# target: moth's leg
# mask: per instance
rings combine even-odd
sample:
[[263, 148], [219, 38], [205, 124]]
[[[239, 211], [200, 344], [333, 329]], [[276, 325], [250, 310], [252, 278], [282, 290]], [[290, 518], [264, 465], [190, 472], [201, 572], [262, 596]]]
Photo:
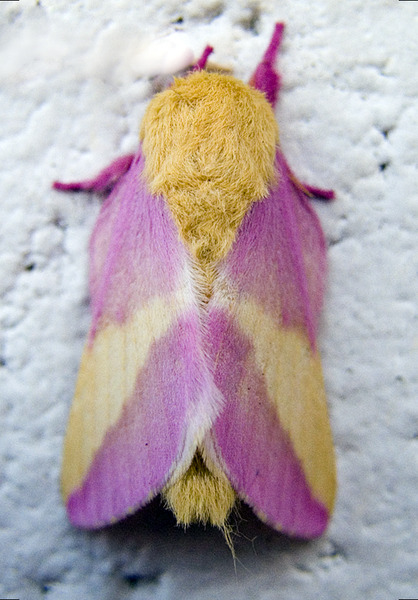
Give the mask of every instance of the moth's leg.
[[120, 179], [129, 169], [135, 154], [129, 154], [121, 157], [112, 162], [109, 166], [102, 170], [95, 178], [77, 182], [64, 183], [56, 181], [52, 184], [54, 189], [66, 191], [83, 191], [106, 192], [110, 191]]

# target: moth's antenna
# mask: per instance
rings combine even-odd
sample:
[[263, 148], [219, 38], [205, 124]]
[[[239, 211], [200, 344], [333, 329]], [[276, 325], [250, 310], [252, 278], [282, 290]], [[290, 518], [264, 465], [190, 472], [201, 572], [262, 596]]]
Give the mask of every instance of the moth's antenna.
[[272, 106], [275, 106], [280, 86], [280, 77], [274, 68], [274, 63], [283, 38], [284, 23], [276, 23], [269, 45], [264, 55], [262, 60], [257, 67], [249, 82], [250, 85], [263, 92]]
[[195, 64], [191, 69], [192, 72], [204, 69], [206, 65], [208, 58], [213, 52], [214, 51], [213, 47], [208, 45], [209, 46], [206, 46], [201, 56]]

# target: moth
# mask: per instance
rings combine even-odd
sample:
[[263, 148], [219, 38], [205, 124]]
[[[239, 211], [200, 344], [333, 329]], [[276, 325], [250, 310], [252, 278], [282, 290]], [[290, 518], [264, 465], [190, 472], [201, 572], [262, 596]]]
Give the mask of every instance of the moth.
[[160, 494], [180, 524], [209, 523], [227, 531], [229, 514], [240, 499], [249, 505], [266, 524], [293, 537], [313, 538], [322, 534], [332, 513], [336, 489], [335, 460], [317, 340], [318, 322], [323, 299], [326, 270], [326, 245], [319, 221], [310, 205], [311, 197], [332, 198], [334, 192], [303, 185], [291, 172], [282, 153], [274, 113], [280, 82], [273, 64], [282, 39], [284, 24], [278, 23], [263, 58], [248, 85], [231, 76], [203, 69], [212, 48], [208, 47], [194, 69], [151, 100], [140, 127], [140, 145], [136, 154], [119, 158], [93, 180], [66, 184], [55, 182], [55, 189], [111, 191], [102, 207], [90, 241], [90, 287], [92, 322], [82, 359], [66, 436], [62, 472], [62, 491], [71, 523], [82, 528], [97, 528], [124, 518]]

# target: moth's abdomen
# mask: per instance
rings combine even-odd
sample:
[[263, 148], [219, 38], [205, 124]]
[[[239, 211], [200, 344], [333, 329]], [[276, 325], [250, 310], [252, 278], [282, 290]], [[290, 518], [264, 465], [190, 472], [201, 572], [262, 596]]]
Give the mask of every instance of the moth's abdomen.
[[272, 109], [262, 93], [229, 76], [199, 71], [183, 79], [177, 79], [169, 89], [155, 97], [148, 108], [141, 126], [141, 135], [146, 161], [146, 173], [152, 194], [162, 194], [168, 203], [183, 239], [203, 266], [210, 265], [226, 255], [233, 242], [237, 228], [252, 203], [266, 196], [274, 177], [275, 148], [278, 141], [278, 132]]

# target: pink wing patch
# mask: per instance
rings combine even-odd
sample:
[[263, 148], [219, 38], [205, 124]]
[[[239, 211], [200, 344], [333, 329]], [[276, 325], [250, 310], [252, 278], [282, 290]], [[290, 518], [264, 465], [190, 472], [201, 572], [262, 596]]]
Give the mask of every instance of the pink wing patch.
[[241, 332], [225, 313], [213, 311], [209, 325], [213, 338], [212, 352], [220, 362], [215, 374], [215, 383], [227, 400], [225, 407], [213, 428], [213, 434], [228, 477], [237, 493], [252, 506], [258, 515], [275, 527], [291, 535], [309, 538], [321, 535], [327, 524], [327, 511], [324, 505], [313, 497], [293, 447], [291, 437], [281, 425], [276, 411], [269, 398], [263, 375], [252, 355], [252, 341]]
[[187, 252], [179, 239], [178, 233], [166, 203], [162, 198], [154, 197], [149, 194], [142, 176], [144, 165], [144, 157], [138, 152], [127, 175], [119, 182], [103, 206], [92, 234], [90, 246], [90, 293], [93, 316], [92, 327], [90, 334], [91, 339], [101, 319], [123, 323], [140, 306], [145, 304], [153, 297], [166, 296], [174, 292], [181, 284], [182, 275], [188, 264]]
[[103, 206], [92, 236], [90, 285], [93, 319], [88, 342], [83, 357], [76, 393], [68, 427], [63, 464], [63, 488], [71, 523], [84, 527], [98, 527], [118, 519], [143, 505], [165, 485], [174, 471], [192, 458], [198, 434], [212, 420], [217, 398], [202, 350], [200, 320], [189, 258], [164, 200], [149, 195], [142, 174], [144, 160], [138, 152], [129, 171], [119, 182]]
[[[294, 182], [280, 151], [277, 156], [279, 183], [265, 200], [254, 203], [238, 231], [236, 241], [227, 257], [219, 266], [219, 280], [209, 307], [208, 325], [209, 337], [209, 353], [215, 364], [214, 380], [225, 399], [225, 406], [212, 429], [212, 440], [209, 444], [238, 494], [268, 523], [288, 534], [309, 538], [319, 536], [326, 526], [332, 506], [335, 489], [334, 459], [319, 359], [316, 350], [315, 340], [323, 292], [326, 263], [324, 238], [317, 218], [300, 188]], [[316, 458], [310, 456], [317, 451], [321, 454]]]
[[325, 241], [319, 221], [309, 204], [308, 198], [296, 184], [282, 154], [278, 151], [276, 160], [279, 180], [278, 186], [272, 189], [268, 198], [253, 204], [237, 234], [237, 240], [230, 253], [218, 270], [221, 277], [228, 281], [239, 290], [239, 299], [246, 296], [253, 297], [276, 321], [279, 317], [283, 326], [300, 328], [307, 332], [313, 348], [322, 304], [326, 271], [326, 250]]
[[186, 450], [186, 425], [190, 409], [204, 393], [196, 375], [201, 371], [198, 359], [200, 350], [196, 345], [197, 332], [193, 330], [194, 315], [187, 315], [173, 326], [168, 333], [153, 344], [146, 361], [138, 376], [134, 392], [124, 405], [122, 414], [115, 425], [108, 431], [99, 450], [96, 454], [82, 486], [70, 495], [68, 501], [68, 512], [72, 523], [82, 527], [97, 527], [118, 519], [146, 504], [153, 495], [161, 490]]

